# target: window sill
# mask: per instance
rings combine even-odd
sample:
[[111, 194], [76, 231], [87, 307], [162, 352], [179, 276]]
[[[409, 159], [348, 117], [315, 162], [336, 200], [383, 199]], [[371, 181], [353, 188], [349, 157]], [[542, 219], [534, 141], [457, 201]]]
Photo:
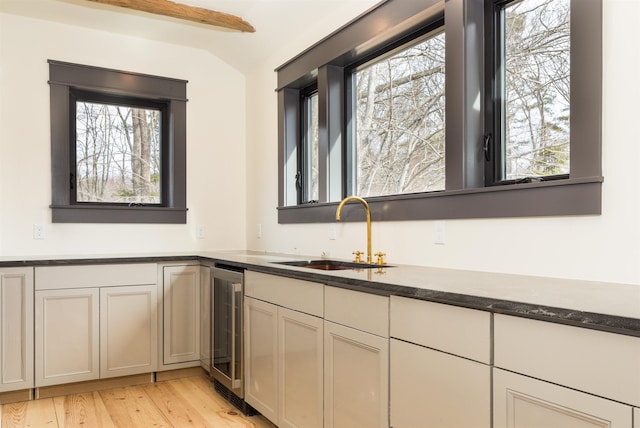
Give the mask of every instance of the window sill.
[[131, 206], [85, 206], [72, 205], [68, 206], [52, 206], [52, 223], [145, 223], [186, 224], [186, 218], [187, 208], [147, 207]]
[[[527, 217], [583, 215], [601, 215], [601, 193], [603, 177], [579, 178], [535, 183], [527, 183], [481, 188], [454, 190], [429, 193], [367, 198], [374, 221], [396, 221], [453, 219]], [[335, 213], [338, 202], [294, 206], [278, 207], [278, 223], [283, 224], [310, 223], [325, 223], [335, 221]], [[364, 221], [364, 210], [345, 210], [343, 217], [343, 221]]]

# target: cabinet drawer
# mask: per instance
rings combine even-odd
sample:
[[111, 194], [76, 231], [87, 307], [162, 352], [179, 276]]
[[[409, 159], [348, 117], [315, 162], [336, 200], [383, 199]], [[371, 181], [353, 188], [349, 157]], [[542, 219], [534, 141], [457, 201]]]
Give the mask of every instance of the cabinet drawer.
[[596, 427], [623, 428], [632, 427], [632, 407], [623, 404], [553, 384], [499, 369], [495, 369], [493, 373], [493, 428], [534, 427], [555, 427], [592, 428]]
[[484, 363], [490, 365], [491, 351], [491, 314], [487, 312], [402, 297], [392, 296], [390, 306], [390, 322], [391, 336], [400, 339]]
[[394, 428], [434, 427], [441, 428], [491, 428], [491, 367], [478, 362], [398, 340], [390, 339], [390, 375], [391, 421]]
[[636, 406], [640, 406], [640, 338], [504, 315], [495, 315], [494, 326], [495, 366], [523, 374]]
[[281, 306], [320, 317], [323, 316], [324, 309], [323, 290], [324, 286], [323, 284], [289, 278], [265, 274], [246, 270], [244, 278], [245, 295]]
[[325, 288], [325, 319], [333, 322], [351, 327], [383, 337], [389, 337], [389, 297], [327, 286]]
[[148, 285], [157, 283], [157, 266], [154, 262], [144, 264], [114, 264], [63, 266], [47, 266], [35, 268], [35, 290], [58, 289], [82, 288], [129, 285]]

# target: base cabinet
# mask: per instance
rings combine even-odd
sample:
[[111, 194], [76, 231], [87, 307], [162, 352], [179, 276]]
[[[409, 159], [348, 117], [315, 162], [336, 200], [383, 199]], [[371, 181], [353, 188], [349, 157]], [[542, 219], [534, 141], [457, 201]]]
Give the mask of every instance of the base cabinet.
[[324, 347], [324, 407], [325, 427], [335, 428], [368, 427], [388, 427], [389, 423], [388, 412], [389, 368], [389, 339], [331, 322], [325, 320], [324, 331], [325, 342]]
[[420, 426], [446, 428], [470, 427], [479, 428], [491, 428], [490, 404], [491, 386], [491, 370], [490, 366], [474, 361], [395, 339], [390, 340], [390, 401], [391, 425], [395, 428], [414, 428]]
[[390, 399], [391, 425], [395, 428], [411, 428], [420, 426], [446, 428], [470, 427], [477, 428], [491, 428], [491, 316], [487, 312], [395, 296], [390, 297], [390, 324], [391, 338], [390, 365]]
[[34, 384], [34, 340], [33, 336], [34, 320], [33, 308], [34, 302], [34, 281], [33, 268], [8, 268], [0, 270], [0, 350], [0, 392], [32, 388]]
[[244, 333], [245, 355], [245, 400], [269, 420], [276, 424], [278, 423], [278, 339], [278, 333], [277, 306], [257, 299], [245, 297], [244, 304], [245, 329]]
[[493, 388], [494, 406], [494, 428], [526, 428], [549, 427], [592, 428], [598, 427], [607, 428], [633, 428], [632, 407], [626, 405], [535, 379], [498, 369], [494, 369], [494, 384]]
[[157, 265], [152, 263], [139, 264], [118, 264], [63, 266], [44, 266], [35, 268], [35, 387], [41, 387], [152, 372], [157, 371]]
[[245, 297], [245, 400], [271, 421], [280, 427], [314, 427], [319, 428], [323, 426], [322, 380], [323, 366], [323, 323], [321, 318], [295, 311], [253, 298]]

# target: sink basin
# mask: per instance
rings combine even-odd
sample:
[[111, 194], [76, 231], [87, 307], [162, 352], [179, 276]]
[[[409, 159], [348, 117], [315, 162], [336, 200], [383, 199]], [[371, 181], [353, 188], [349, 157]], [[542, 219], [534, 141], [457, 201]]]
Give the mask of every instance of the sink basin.
[[272, 263], [291, 266], [302, 267], [313, 269], [330, 271], [333, 270], [343, 270], [364, 269], [368, 269], [386, 267], [392, 267], [387, 265], [382, 265], [350, 262], [334, 260], [329, 260], [322, 259], [318, 260], [303, 260], [279, 262], [274, 262]]

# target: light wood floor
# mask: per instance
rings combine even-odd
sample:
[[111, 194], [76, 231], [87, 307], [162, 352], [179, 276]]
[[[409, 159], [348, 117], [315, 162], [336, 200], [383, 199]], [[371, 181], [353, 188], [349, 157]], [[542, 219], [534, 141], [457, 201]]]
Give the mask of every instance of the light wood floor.
[[92, 428], [175, 427], [244, 427], [271, 428], [276, 427], [261, 416], [246, 417], [214, 391], [213, 385], [206, 377], [196, 376], [143, 385], [29, 401], [3, 405], [1, 409], [1, 427], [69, 428], [74, 427]]

